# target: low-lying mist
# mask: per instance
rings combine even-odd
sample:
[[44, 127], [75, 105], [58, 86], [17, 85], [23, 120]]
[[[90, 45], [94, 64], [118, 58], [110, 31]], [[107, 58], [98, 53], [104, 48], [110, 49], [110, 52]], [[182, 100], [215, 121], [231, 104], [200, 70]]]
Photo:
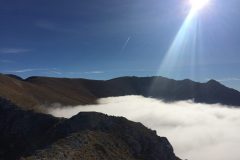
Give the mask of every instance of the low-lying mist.
[[240, 160], [240, 109], [235, 109], [219, 105], [196, 104], [190, 101], [184, 101], [173, 103], [165, 103], [162, 101], [150, 98], [146, 98], [139, 96], [126, 96], [122, 97], [114, 97], [99, 99], [99, 105], [93, 105], [70, 107], [56, 108], [49, 110], [49, 113], [57, 117], [64, 117], [68, 118], [82, 111], [95, 111], [117, 116], [123, 116], [134, 121], [141, 122], [146, 126], [154, 130], [157, 130], [158, 135], [167, 137], [174, 148], [176, 155], [183, 159], [196, 160]]

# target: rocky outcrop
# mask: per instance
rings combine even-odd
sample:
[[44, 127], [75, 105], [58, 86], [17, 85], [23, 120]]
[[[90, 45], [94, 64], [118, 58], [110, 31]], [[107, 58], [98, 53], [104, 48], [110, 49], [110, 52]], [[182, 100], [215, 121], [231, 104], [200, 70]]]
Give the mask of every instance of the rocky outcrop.
[[38, 159], [51, 160], [68, 160], [77, 159], [86, 160], [84, 159], [90, 160], [94, 159], [95, 160], [136, 160], [131, 154], [129, 150], [130, 149], [126, 143], [116, 137], [109, 134], [103, 132], [93, 131], [83, 131], [71, 135], [63, 139], [61, 139], [54, 143], [49, 147], [45, 149], [38, 151], [33, 155], [22, 159], [23, 160], [34, 160]]
[[166, 138], [157, 136], [155, 131], [153, 131], [145, 127], [140, 123], [132, 122], [122, 117], [118, 117], [108, 116], [104, 114], [93, 112], [89, 112], [81, 113], [69, 119], [63, 119], [55, 118], [49, 115], [42, 114], [21, 110], [17, 107], [8, 101], [1, 99], [0, 104], [0, 159], [5, 159], [9, 160], [22, 158], [23, 159], [82, 159], [86, 160], [99, 159], [113, 160], [111, 159], [126, 159], [133, 160], [137, 159], [148, 160], [176, 160], [177, 158], [174, 153], [171, 145]]
[[131, 122], [126, 119], [122, 117], [115, 117], [93, 112], [82, 112], [68, 120], [58, 124], [53, 127], [49, 132], [48, 137], [48, 141], [54, 141], [57, 139], [65, 137], [68, 135], [76, 132], [88, 130], [93, 131], [98, 131], [113, 135], [118, 139], [126, 143], [129, 149], [128, 149], [132, 156], [137, 159], [156, 160], [174, 160], [175, 156], [173, 153], [173, 149], [172, 147], [166, 138], [157, 136], [155, 131], [150, 130], [145, 127], [140, 123]]
[[0, 159], [16, 159], [22, 155], [31, 153], [41, 146], [45, 143], [44, 137], [49, 129], [53, 127], [57, 123], [61, 121], [61, 120], [48, 115], [41, 114], [28, 111], [23, 111], [18, 107], [12, 104], [8, 101], [0, 98]]

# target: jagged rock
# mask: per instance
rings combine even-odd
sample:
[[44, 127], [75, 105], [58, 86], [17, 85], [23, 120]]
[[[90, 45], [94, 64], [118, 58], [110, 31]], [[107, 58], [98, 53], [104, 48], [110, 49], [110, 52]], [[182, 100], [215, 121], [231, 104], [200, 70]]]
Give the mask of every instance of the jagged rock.
[[122, 159], [133, 160], [137, 159], [148, 160], [177, 160], [172, 147], [166, 138], [157, 136], [155, 131], [153, 131], [145, 127], [140, 123], [132, 122], [122, 117], [118, 117], [108, 116], [104, 114], [93, 112], [83, 112], [69, 119], [63, 119], [55, 118], [51, 116], [30, 111], [24, 111], [20, 109], [6, 100], [0, 98], [0, 159], [12, 160], [21, 158], [24, 159], [70, 159], [82, 159], [87, 160], [104, 159], [108, 160], [117, 159], [121, 160]]

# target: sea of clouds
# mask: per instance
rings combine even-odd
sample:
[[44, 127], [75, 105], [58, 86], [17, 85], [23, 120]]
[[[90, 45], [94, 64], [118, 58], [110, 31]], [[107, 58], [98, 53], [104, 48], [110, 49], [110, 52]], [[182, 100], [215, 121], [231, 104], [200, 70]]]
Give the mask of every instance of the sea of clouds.
[[192, 101], [183, 101], [172, 103], [166, 103], [160, 100], [149, 98], [145, 98], [141, 96], [124, 96], [122, 97], [112, 97], [100, 99], [99, 98], [98, 105], [92, 105], [69, 107], [57, 107], [49, 110], [49, 113], [57, 117], [64, 117], [68, 118], [83, 111], [95, 111], [117, 116], [123, 116], [133, 121], [141, 122], [146, 126], [154, 130], [157, 130], [158, 135], [167, 137], [174, 148], [176, 155], [183, 159], [196, 160], [240, 160], [240, 109], [233, 108], [217, 104], [213, 105], [193, 103]]

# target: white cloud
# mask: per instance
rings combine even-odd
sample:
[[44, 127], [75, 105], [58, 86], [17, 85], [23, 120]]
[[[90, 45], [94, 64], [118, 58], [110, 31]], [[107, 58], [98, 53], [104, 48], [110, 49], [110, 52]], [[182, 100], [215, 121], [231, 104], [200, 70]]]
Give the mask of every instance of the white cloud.
[[52, 31], [59, 32], [70, 33], [77, 34], [81, 34], [83, 33], [80, 28], [79, 30], [77, 29], [71, 28], [67, 28], [59, 24], [53, 22], [47, 21], [36, 21], [35, 23], [36, 27], [38, 27], [42, 29]]
[[232, 77], [230, 78], [219, 79], [218, 81], [221, 82], [236, 81], [240, 81], [240, 78]]
[[27, 49], [15, 48], [2, 48], [1, 50], [0, 48], [0, 53], [5, 54], [16, 54], [28, 52], [31, 50]]
[[101, 74], [105, 72], [103, 71], [91, 71], [87, 72], [83, 72], [86, 74]]
[[29, 72], [42, 71], [46, 71], [48, 73], [59, 74], [63, 74], [55, 68], [27, 68], [25, 69], [14, 70], [8, 71], [4, 71], [7, 73], [25, 73]]
[[4, 73], [14, 73], [12, 74], [17, 73], [15, 74], [20, 73], [37, 72], [45, 73], [46, 74], [50, 74], [61, 75], [65, 74], [76, 75], [85, 75], [98, 74], [102, 74], [106, 73], [104, 71], [96, 70], [92, 71], [78, 72], [70, 72], [62, 71], [56, 68], [27, 68], [23, 69], [19, 69], [15, 70], [4, 71]]
[[31, 72], [39, 70], [40, 69], [23, 69], [19, 70], [9, 71], [7, 72], [18, 73], [22, 73]]
[[77, 75], [80, 74], [78, 75], [83, 74], [101, 74], [106, 73], [104, 71], [96, 70], [97, 71], [93, 71], [79, 72], [65, 72], [68, 74]]
[[124, 97], [113, 97], [100, 99], [98, 105], [92, 105], [63, 108], [57, 108], [49, 110], [49, 113], [58, 117], [70, 117], [81, 111], [95, 111], [117, 116], [123, 116], [131, 120], [141, 122], [145, 125], [157, 131], [160, 136], [165, 136], [169, 139], [175, 150], [175, 153], [183, 159], [196, 160], [240, 160], [240, 154], [239, 150], [240, 146], [240, 109], [228, 108], [224, 106], [218, 105], [197, 104], [190, 101], [184, 101], [173, 103], [165, 103], [161, 101], [149, 98], [145, 98], [140, 96], [126, 96]]
[[47, 21], [37, 21], [35, 24], [37, 27], [49, 30], [56, 30], [56, 28], [57, 28], [55, 24]]
[[14, 61], [5, 59], [1, 59], [3, 60], [0, 60], [1, 63], [14, 63]]

